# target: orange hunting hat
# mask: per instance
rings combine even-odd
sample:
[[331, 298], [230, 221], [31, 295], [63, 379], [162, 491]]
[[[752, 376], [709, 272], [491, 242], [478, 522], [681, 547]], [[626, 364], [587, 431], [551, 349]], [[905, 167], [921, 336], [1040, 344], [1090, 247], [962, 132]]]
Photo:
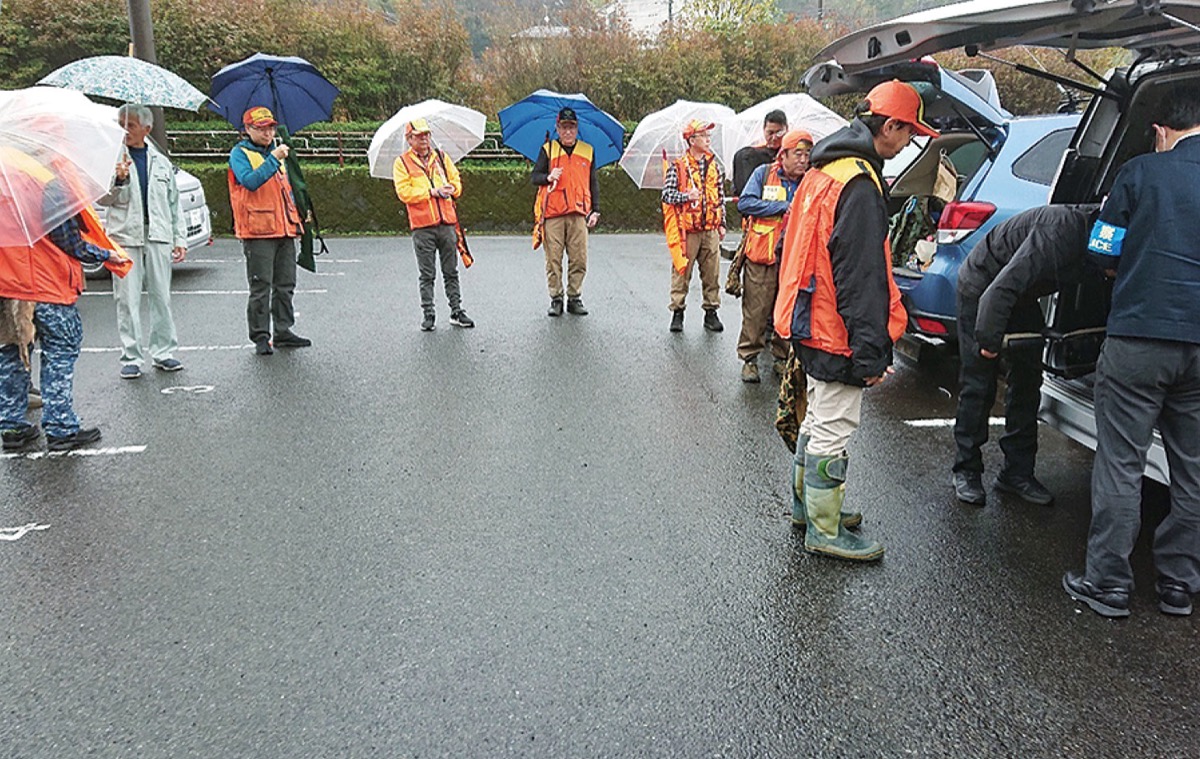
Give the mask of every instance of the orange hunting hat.
[[243, 117], [243, 124], [247, 126], [262, 127], [277, 125], [277, 121], [269, 109], [262, 106], [256, 106], [245, 111]]
[[406, 137], [416, 134], [423, 134], [430, 133], [431, 129], [427, 121], [422, 118], [418, 118], [411, 121], [406, 125], [405, 130]]
[[814, 142], [812, 135], [807, 131], [800, 129], [795, 129], [788, 132], [783, 136], [780, 147], [779, 152], [793, 149], [802, 143], [807, 143], [810, 149]]
[[715, 128], [715, 124], [710, 122], [705, 122], [697, 119], [693, 119], [686, 124], [682, 133], [684, 140], [687, 140], [698, 133], [711, 131]]
[[893, 118], [913, 125], [918, 134], [935, 137], [940, 134], [924, 121], [924, 102], [919, 92], [910, 84], [896, 80], [878, 84], [867, 94], [866, 99], [870, 105], [870, 110], [862, 115], [878, 115]]

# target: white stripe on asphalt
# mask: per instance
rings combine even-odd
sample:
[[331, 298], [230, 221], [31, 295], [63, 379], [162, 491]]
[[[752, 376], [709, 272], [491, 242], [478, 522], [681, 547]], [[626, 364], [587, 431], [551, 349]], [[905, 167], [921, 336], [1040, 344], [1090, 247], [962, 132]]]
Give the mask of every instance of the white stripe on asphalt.
[[[231, 263], [244, 264], [244, 260], [238, 259], [210, 259], [188, 258], [183, 263], [221, 264]], [[361, 259], [319, 259], [319, 262], [332, 263], [362, 263]]]
[[[244, 350], [256, 347], [251, 343], [244, 343], [246, 344], [227, 345], [187, 346], [181, 346], [176, 349], [181, 352], [208, 351], [215, 351]], [[81, 353], [104, 353], [121, 352], [122, 348], [118, 347], [86, 347], [81, 349]]]
[[[956, 421], [954, 418], [948, 419], [927, 419], [905, 420], [904, 424], [912, 427], [923, 428], [938, 428], [953, 427]], [[988, 423], [992, 426], [1003, 426], [1005, 423], [1005, 419], [1001, 417], [989, 417]]]
[[24, 453], [20, 452], [0, 454], [0, 458], [9, 459], [20, 458], [34, 460], [44, 458], [57, 458], [67, 456], [79, 457], [84, 456], [107, 456], [142, 453], [147, 449], [146, 445], [96, 448], [81, 448], [68, 451], [35, 451]]
[[[249, 289], [244, 290], [172, 290], [170, 295], [249, 295]], [[294, 294], [324, 294], [328, 293], [328, 289], [296, 289]], [[93, 296], [98, 295], [111, 296], [113, 291], [107, 290], [100, 290], [96, 291], [84, 291], [83, 296]]]

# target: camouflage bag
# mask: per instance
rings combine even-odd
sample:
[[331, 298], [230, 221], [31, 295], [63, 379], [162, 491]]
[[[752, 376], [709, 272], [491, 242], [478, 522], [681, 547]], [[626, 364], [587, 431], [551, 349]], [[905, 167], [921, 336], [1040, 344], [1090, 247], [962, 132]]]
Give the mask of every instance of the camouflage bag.
[[781, 379], [775, 422], [775, 426], [784, 444], [791, 452], [795, 453], [801, 423], [807, 411], [806, 375], [793, 347], [789, 349], [785, 370]]

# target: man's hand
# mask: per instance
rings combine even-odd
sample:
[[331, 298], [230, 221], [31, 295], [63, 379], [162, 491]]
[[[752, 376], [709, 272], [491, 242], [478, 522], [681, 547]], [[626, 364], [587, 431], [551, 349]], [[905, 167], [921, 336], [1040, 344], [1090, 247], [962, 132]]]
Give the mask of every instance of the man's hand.
[[183, 246], [178, 246], [173, 248], [171, 258], [173, 263], [180, 263], [185, 260], [187, 252], [187, 248]]
[[877, 376], [864, 379], [864, 384], [868, 387], [876, 386], [883, 382], [890, 375], [894, 374], [894, 367], [889, 366], [882, 375]]
[[559, 180], [562, 175], [563, 171], [561, 167], [556, 167], [550, 171], [548, 175], [548, 179], [551, 184], [555, 183]]
[[719, 240], [723, 241], [725, 238], [727, 233], [727, 229], [724, 225], [718, 226], [718, 232]]
[[692, 187], [686, 194], [687, 198], [692, 201], [697, 201], [701, 198], [701, 194], [698, 188]]
[[124, 182], [128, 180], [130, 173], [131, 160], [127, 157], [123, 157], [116, 165], [115, 175], [117, 182]]
[[454, 186], [447, 184], [438, 188], [434, 191], [437, 196], [441, 198], [449, 198], [453, 197], [454, 191]]
[[600, 215], [598, 211], [591, 211], [586, 218], [586, 224], [588, 229], [594, 228], [598, 222]]
[[998, 357], [998, 353], [981, 348], [980, 353], [981, 356], [987, 359], [994, 359]]
[[285, 144], [279, 144], [270, 154], [280, 161], [284, 160], [289, 156], [290, 148]]

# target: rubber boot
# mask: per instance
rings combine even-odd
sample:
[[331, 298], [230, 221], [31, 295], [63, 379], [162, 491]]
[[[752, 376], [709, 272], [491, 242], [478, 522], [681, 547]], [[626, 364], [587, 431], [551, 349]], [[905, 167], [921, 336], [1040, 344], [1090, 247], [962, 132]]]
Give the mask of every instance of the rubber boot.
[[[803, 532], [807, 526], [804, 502], [804, 483], [805, 467], [801, 459], [793, 458], [793, 485], [792, 525]], [[853, 512], [842, 510], [840, 514], [842, 526], [851, 529], [859, 527], [862, 522], [862, 514], [858, 512]], [[800, 435], [797, 441], [798, 448], [803, 458], [810, 436]]]
[[874, 561], [883, 557], [884, 549], [880, 543], [866, 539], [851, 532], [842, 526], [842, 507], [845, 493], [844, 486], [848, 459], [845, 455], [832, 457], [818, 456], [805, 452], [804, 499], [807, 524], [804, 547], [807, 552], [855, 561]]

